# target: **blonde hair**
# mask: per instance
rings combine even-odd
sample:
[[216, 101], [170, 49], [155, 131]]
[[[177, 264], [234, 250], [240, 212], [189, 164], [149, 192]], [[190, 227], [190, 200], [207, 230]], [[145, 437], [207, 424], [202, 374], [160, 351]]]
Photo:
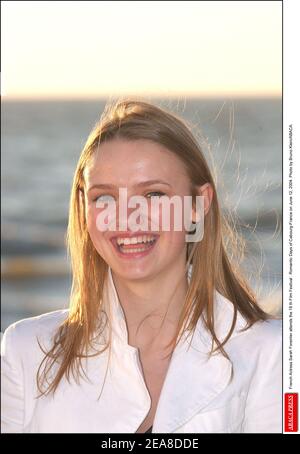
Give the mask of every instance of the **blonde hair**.
[[[192, 195], [196, 195], [195, 187], [209, 182], [213, 190], [213, 200], [204, 221], [204, 236], [201, 242], [189, 244], [187, 248], [187, 265], [192, 264], [192, 273], [176, 334], [172, 342], [173, 347], [177, 344], [185, 330], [194, 330], [200, 316], [203, 316], [204, 323], [212, 338], [212, 353], [219, 351], [228, 358], [224, 346], [232, 334], [235, 326], [238, 312], [247, 320], [247, 329], [260, 320], [265, 320], [273, 317], [262, 310], [253, 291], [241, 273], [239, 266], [233, 259], [237, 235], [221, 212], [213, 178], [203, 153], [189, 126], [173, 113], [145, 101], [129, 99], [107, 104], [102, 116], [91, 132], [82, 151], [75, 171], [70, 199], [69, 216], [66, 240], [70, 258], [73, 278], [68, 316], [56, 332], [52, 348], [46, 354], [37, 372], [37, 385], [41, 395], [55, 392], [64, 375], [69, 381], [71, 375], [78, 381], [83, 371], [82, 358], [103, 353], [110, 345], [111, 339], [104, 340], [102, 348], [92, 355], [87, 355], [95, 333], [101, 337], [107, 322], [103, 308], [103, 291], [108, 269], [108, 265], [97, 252], [91, 240], [87, 229], [84, 206], [84, 170], [93, 154], [103, 142], [118, 139], [131, 141], [140, 139], [149, 140], [164, 146], [181, 159], [191, 183]], [[217, 337], [214, 324], [214, 289], [233, 302], [234, 314], [230, 330], [222, 343]], [[49, 378], [53, 365], [59, 362], [59, 367], [49, 383]]]

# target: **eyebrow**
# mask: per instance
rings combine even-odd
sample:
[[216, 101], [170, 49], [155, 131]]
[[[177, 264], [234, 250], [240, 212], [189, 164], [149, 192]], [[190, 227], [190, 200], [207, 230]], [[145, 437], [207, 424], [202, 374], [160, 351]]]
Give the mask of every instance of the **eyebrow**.
[[[157, 180], [149, 180], [140, 182], [133, 186], [136, 187], [141, 187], [148, 186], [156, 184], [163, 184], [168, 186], [170, 187], [172, 186], [168, 183], [161, 180], [155, 179]], [[95, 184], [88, 189], [88, 192], [96, 188], [99, 189], [114, 189], [120, 187], [109, 184]]]

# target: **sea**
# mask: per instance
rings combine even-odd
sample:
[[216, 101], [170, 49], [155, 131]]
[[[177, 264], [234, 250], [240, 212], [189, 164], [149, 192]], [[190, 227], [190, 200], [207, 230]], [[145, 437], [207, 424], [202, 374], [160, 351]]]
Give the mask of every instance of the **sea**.
[[[2, 202], [1, 207], [2, 224], [1, 247], [1, 284], [2, 288], [1, 327], [2, 332], [12, 323], [21, 319], [68, 307], [72, 278], [65, 242], [71, 186], [76, 164], [89, 133], [99, 119], [108, 100], [103, 98], [90, 100], [2, 100], [1, 173]], [[247, 244], [244, 267], [250, 283], [258, 294], [262, 305], [268, 310], [277, 313], [281, 313], [282, 264], [282, 98], [192, 98], [181, 96], [177, 98], [150, 98], [151, 102], [169, 110], [187, 122], [203, 150], [214, 175], [222, 210], [236, 220], [236, 225]]]

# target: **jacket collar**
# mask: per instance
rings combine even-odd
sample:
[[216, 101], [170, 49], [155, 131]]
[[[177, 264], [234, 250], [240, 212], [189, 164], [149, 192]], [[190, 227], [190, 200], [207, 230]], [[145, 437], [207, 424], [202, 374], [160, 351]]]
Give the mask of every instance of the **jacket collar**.
[[[203, 409], [226, 388], [230, 381], [232, 372], [232, 364], [219, 352], [211, 356], [209, 354], [211, 347], [211, 336], [205, 327], [201, 316], [197, 323], [193, 338], [188, 334], [184, 334], [173, 352], [158, 403], [153, 425], [153, 432], [170, 433], [174, 431]], [[106, 290], [106, 297], [113, 333], [113, 340], [121, 356], [123, 349], [132, 350], [133, 353], [137, 353], [138, 349], [128, 344], [128, 333], [124, 313], [117, 294], [110, 267], [109, 266]], [[215, 330], [218, 337], [221, 342], [229, 332], [233, 318], [233, 304], [215, 289], [214, 300]], [[247, 323], [238, 312], [235, 328], [232, 334], [231, 338], [240, 334]], [[191, 266], [187, 277], [190, 281]]]

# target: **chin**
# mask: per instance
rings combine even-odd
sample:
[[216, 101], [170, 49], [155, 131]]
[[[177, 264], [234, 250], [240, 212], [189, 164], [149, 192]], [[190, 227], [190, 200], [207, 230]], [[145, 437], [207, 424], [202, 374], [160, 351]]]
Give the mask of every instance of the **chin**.
[[125, 267], [119, 264], [112, 263], [110, 266], [113, 272], [122, 278], [128, 280], [137, 280], [148, 279], [155, 276], [157, 274], [159, 274], [159, 270], [157, 269], [157, 265], [154, 263], [146, 266], [141, 264], [132, 264], [134, 263], [129, 264]]

